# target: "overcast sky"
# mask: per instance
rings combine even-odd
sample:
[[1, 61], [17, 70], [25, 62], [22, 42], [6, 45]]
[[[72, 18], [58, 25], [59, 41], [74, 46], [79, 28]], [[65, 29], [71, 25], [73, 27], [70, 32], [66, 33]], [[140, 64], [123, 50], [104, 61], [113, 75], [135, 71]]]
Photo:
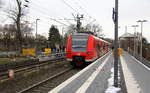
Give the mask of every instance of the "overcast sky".
[[[61, 24], [55, 22], [51, 20], [50, 19], [50, 18], [61, 19], [65, 18], [69, 18], [73, 19], [72, 12], [75, 16], [77, 13], [84, 14], [84, 17], [83, 24], [93, 21], [95, 19], [97, 20], [94, 22], [102, 26], [103, 30], [103, 32], [107, 38], [108, 37], [113, 38], [114, 34], [114, 25], [112, 19], [112, 9], [115, 5], [114, 4], [115, 0], [64, 0], [68, 4], [73, 8], [74, 9], [72, 9], [66, 5], [63, 1], [63, 0], [28, 0], [30, 1], [29, 6], [29, 12], [28, 16], [29, 16], [28, 20], [32, 21], [30, 22], [36, 22], [34, 21], [38, 18], [41, 20], [39, 21], [38, 22], [38, 33], [43, 34], [47, 36], [48, 34], [49, 27], [53, 24], [58, 25], [60, 32], [62, 27]], [[119, 36], [123, 34], [125, 31], [125, 26], [128, 26], [128, 30], [127, 31], [131, 33], [135, 33], [134, 32], [133, 26], [132, 28], [131, 25], [135, 25], [138, 23], [135, 21], [140, 20], [148, 20], [148, 22], [144, 23], [143, 35], [150, 41], [150, 11], [149, 13], [150, 5], [150, 0], [119, 0], [119, 27], [120, 25], [119, 32]], [[8, 23], [11, 21], [10, 20], [6, 18], [2, 12], [0, 12], [1, 19], [0, 20], [1, 23]], [[2, 0], [5, 1], [5, 7], [8, 8], [11, 6], [12, 6], [14, 0]], [[75, 21], [71, 21], [67, 22], [68, 21], [61, 21], [63, 22], [68, 25], [69, 25], [69, 22], [74, 24], [76, 23]], [[139, 32], [140, 32], [140, 27], [136, 30]], [[32, 26], [35, 28], [35, 25]], [[91, 16], [92, 18], [89, 17]]]

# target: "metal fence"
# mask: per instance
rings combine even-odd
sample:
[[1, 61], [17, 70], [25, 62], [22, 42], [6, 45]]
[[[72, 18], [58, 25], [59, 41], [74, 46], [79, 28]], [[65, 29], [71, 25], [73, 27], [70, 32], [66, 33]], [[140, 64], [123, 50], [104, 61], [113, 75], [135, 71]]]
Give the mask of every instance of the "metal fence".
[[38, 59], [29, 59], [31, 60], [18, 61], [14, 62], [10, 62], [6, 64], [1, 64], [0, 67], [0, 72], [7, 71], [9, 69], [13, 69], [27, 66], [33, 65], [38, 63], [39, 62]]
[[6, 64], [1, 64], [0, 67], [0, 72], [6, 71], [10, 69], [14, 69], [18, 68], [25, 67], [33, 65], [40, 64], [44, 62], [56, 60], [60, 59], [65, 58], [66, 53], [64, 52], [62, 53], [58, 53], [46, 55], [43, 55], [43, 59], [45, 57], [52, 57], [53, 55], [53, 59], [48, 60], [44, 61], [39, 61], [39, 58], [35, 58], [27, 60], [21, 61], [10, 62]]
[[12, 52], [0, 52], [0, 58], [6, 58], [12, 56], [18, 55], [19, 53], [15, 51], [10, 51]]

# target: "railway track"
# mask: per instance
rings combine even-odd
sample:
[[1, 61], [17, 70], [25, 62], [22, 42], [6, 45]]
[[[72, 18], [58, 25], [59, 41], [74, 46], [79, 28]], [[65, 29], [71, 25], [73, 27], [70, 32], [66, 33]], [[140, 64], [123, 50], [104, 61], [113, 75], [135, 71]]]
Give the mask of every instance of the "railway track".
[[52, 84], [51, 83], [52, 80], [63, 75], [68, 72], [72, 70], [74, 68], [70, 68], [68, 69], [56, 74], [57, 75], [54, 75], [44, 80], [29, 87], [23, 90], [18, 92], [19, 93], [45, 93], [49, 91]]
[[[14, 78], [7, 78], [9, 79], [5, 78], [4, 80], [0, 80], [0, 89], [2, 93], [18, 93], [18, 91], [20, 91], [30, 86], [32, 86], [32, 85], [44, 80], [47, 79], [47, 78], [52, 76], [55, 75], [60, 72], [69, 69], [67, 68], [72, 68], [71, 64], [70, 66], [69, 63], [66, 61], [61, 61], [57, 62], [54, 62], [54, 63], [39, 67], [34, 68], [32, 69], [28, 69], [24, 71], [16, 73]], [[56, 81], [57, 82], [50, 86], [57, 86], [56, 83], [59, 84], [61, 84]], [[61, 82], [61, 79], [59, 79], [58, 80]], [[70, 74], [67, 76], [71, 76]], [[67, 78], [65, 77], [63, 78], [62, 79]], [[5, 87], [6, 86], [8, 87]]]
[[[61, 59], [57, 58], [56, 60], [52, 59], [54, 60], [44, 61], [43, 63], [41, 62], [40, 64], [32, 65], [27, 67], [17, 68], [12, 70], [14, 70], [14, 74], [21, 72], [23, 72], [27, 70], [32, 69], [43, 66], [50, 64], [52, 64], [56, 62], [58, 62], [56, 63], [60, 62], [59, 60], [61, 60], [61, 62], [64, 61], [66, 59], [59, 58]], [[4, 79], [9, 78], [8, 75], [8, 71], [3, 71], [5, 72], [1, 72], [0, 75], [1, 79], [0, 77], [0, 81]], [[50, 63], [50, 61], [51, 61], [51, 62]], [[4, 77], [4, 78], [3, 79], [3, 77]]]

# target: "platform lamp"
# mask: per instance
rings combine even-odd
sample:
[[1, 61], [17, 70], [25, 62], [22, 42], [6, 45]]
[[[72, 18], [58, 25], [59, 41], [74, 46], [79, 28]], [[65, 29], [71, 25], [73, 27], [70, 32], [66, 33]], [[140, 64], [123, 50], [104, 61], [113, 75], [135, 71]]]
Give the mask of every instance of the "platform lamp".
[[134, 29], [134, 56], [136, 53], [136, 44], [137, 46], [136, 41], [136, 28], [140, 26], [137, 25], [132, 25], [132, 26]]
[[142, 39], [143, 27], [143, 22], [149, 22], [146, 20], [139, 20], [136, 22], [141, 23], [141, 36], [140, 40], [141, 38], [141, 42], [140, 53], [140, 59], [142, 62]]
[[36, 19], [36, 35], [35, 33], [36, 39], [35, 37], [36, 44], [35, 48], [36, 54], [37, 57], [37, 46], [38, 42], [37, 44], [37, 38], [38, 26], [38, 21], [41, 19]]

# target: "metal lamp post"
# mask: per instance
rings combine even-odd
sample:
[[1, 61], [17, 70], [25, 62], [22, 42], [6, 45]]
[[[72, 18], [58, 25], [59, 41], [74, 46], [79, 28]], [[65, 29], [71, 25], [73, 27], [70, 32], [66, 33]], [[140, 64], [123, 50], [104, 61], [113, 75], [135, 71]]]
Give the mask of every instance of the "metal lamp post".
[[66, 28], [62, 27], [62, 38], [63, 42], [62, 40], [62, 46], [64, 46], [64, 29]]
[[37, 37], [38, 25], [38, 20], [39, 20], [41, 19], [36, 19], [36, 36], [35, 34], [36, 38], [35, 40], [36, 42], [35, 50], [36, 52], [36, 57], [37, 55]]
[[36, 19], [36, 39], [37, 41], [37, 37], [38, 25], [38, 20], [39, 20], [41, 19]]
[[136, 21], [139, 23], [140, 21], [141, 24], [141, 36], [140, 40], [141, 38], [141, 42], [140, 53], [140, 58], [142, 61], [142, 39], [143, 27], [143, 22], [147, 22], [147, 20], [140, 20]]
[[134, 56], [136, 53], [136, 27], [138, 27], [138, 25], [132, 25], [132, 26], [134, 29]]

